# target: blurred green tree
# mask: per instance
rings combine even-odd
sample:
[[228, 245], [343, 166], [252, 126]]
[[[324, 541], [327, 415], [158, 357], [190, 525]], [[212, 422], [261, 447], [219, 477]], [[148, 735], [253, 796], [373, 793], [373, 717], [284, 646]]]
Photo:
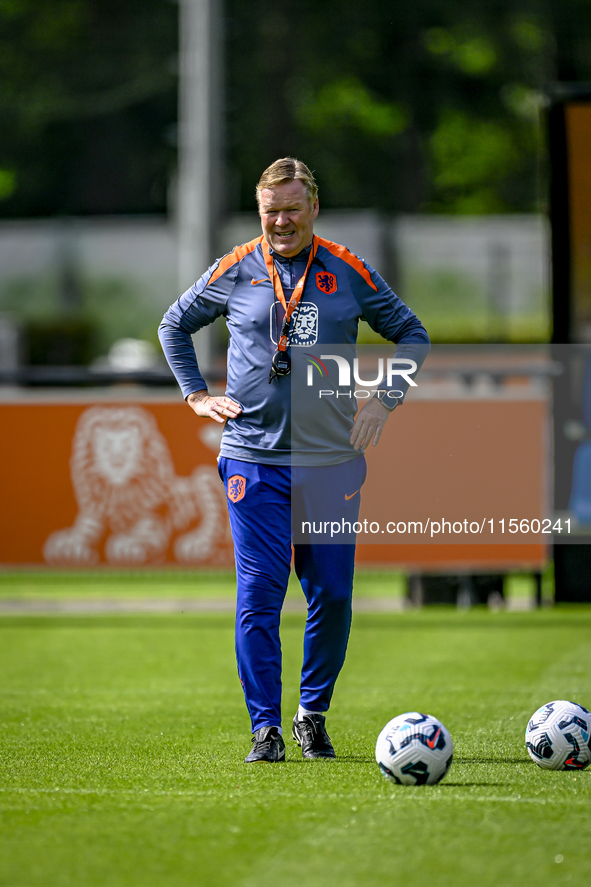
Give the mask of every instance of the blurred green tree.
[[[375, 207], [388, 212], [533, 212], [540, 208], [540, 157], [544, 154], [540, 113], [545, 85], [552, 80], [591, 80], [591, 5], [585, 0], [419, 0], [409, 4], [351, 0], [302, 0], [292, 9], [266, 0], [225, 0], [225, 118], [228, 209], [253, 209], [253, 189], [262, 168], [278, 156], [294, 153], [316, 170], [325, 207]], [[168, 0], [4, 0], [0, 5], [0, 215], [5, 217], [61, 214], [166, 212], [168, 183], [174, 175], [178, 33], [178, 6]]]
[[[411, 4], [325, 0], [323, 4], [300, 0], [296, 14], [263, 0], [253, 0], [248, 9], [236, 0], [229, 0], [229, 154], [235, 178], [240, 185], [239, 206], [252, 206], [252, 185], [265, 162], [288, 152], [302, 157], [314, 167], [320, 181], [324, 205], [336, 207], [374, 206], [387, 211], [479, 212], [528, 211], [539, 209], [540, 113], [544, 86], [557, 75], [553, 7], [559, 0], [465, 0], [444, 4], [437, 0], [418, 0]], [[573, 62], [579, 76], [591, 73], [589, 59], [581, 49]], [[591, 34], [591, 12], [578, 0], [565, 0], [578, 6], [579, 20]]]
[[176, 120], [176, 89], [177, 7], [163, 0], [126, 0], [125, 4], [111, 0], [1, 0], [0, 13], [0, 212], [5, 216], [165, 211], [168, 181], [175, 162], [175, 147], [165, 141]]

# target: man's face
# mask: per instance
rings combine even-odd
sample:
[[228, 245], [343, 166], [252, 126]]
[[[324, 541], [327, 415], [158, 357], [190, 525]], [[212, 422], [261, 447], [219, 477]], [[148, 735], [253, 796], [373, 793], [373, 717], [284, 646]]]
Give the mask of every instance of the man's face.
[[272, 189], [263, 189], [259, 195], [259, 209], [263, 234], [269, 246], [280, 255], [287, 257], [295, 256], [303, 249], [312, 243], [313, 235], [313, 224], [319, 210], [318, 198], [312, 203], [301, 180], [294, 180], [277, 185]]

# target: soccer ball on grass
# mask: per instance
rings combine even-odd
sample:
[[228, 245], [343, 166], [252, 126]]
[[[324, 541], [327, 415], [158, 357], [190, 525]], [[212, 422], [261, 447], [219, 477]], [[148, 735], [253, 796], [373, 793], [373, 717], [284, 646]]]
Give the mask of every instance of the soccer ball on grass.
[[389, 721], [378, 736], [375, 755], [379, 768], [385, 778], [397, 784], [414, 785], [432, 785], [438, 783], [446, 774], [452, 762], [453, 756], [453, 744], [450, 734], [441, 722], [433, 716], [416, 712], [407, 712], [396, 717]]
[[526, 746], [531, 759], [542, 768], [554, 770], [583, 770], [591, 763], [590, 735], [591, 731], [591, 713], [579, 704], [563, 700], [558, 700], [547, 703], [536, 711], [529, 720], [525, 735]]

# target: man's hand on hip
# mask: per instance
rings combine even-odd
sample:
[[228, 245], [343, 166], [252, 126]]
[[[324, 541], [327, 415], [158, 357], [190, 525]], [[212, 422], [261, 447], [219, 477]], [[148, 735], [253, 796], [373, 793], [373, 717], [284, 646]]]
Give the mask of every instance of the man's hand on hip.
[[384, 407], [378, 399], [374, 397], [367, 402], [360, 410], [355, 418], [350, 438], [350, 442], [356, 450], [365, 450], [370, 444], [377, 445], [383, 428], [388, 418], [390, 411]]
[[242, 408], [235, 402], [225, 395], [217, 396], [210, 396], [206, 390], [200, 390], [189, 395], [185, 400], [188, 404], [198, 416], [205, 418], [210, 418], [222, 425], [227, 419], [236, 417], [242, 412]]

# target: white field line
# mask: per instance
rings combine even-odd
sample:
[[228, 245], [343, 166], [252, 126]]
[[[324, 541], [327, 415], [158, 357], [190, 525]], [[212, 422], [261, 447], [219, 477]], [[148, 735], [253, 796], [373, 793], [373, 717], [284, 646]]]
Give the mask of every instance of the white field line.
[[[588, 806], [588, 798], [582, 796], [578, 798], [548, 798], [526, 797], [519, 794], [502, 796], [498, 795], [493, 796], [459, 793], [461, 786], [453, 786], [456, 791], [452, 794], [441, 790], [446, 788], [444, 783], [435, 792], [427, 793], [422, 790], [416, 794], [412, 792], [412, 786], [399, 790], [395, 787], [390, 795], [377, 794], [374, 801], [389, 801], [394, 795], [397, 802], [408, 801], [413, 803], [420, 802], [434, 803], [444, 801], [449, 802], [512, 803], [533, 804], [542, 806], [549, 805]], [[64, 796], [62, 795], [136, 798], [146, 800], [150, 797], [201, 798], [213, 796], [210, 788], [186, 791], [181, 790], [113, 789], [55, 788], [37, 789], [1, 787], [0, 795], [41, 795]], [[216, 803], [228, 799], [251, 796], [255, 798], [256, 792], [238, 792], [227, 795], [222, 793], [214, 799]], [[335, 793], [315, 793], [316, 800], [335, 800]], [[359, 802], [358, 794], [337, 794], [342, 801], [351, 798]], [[293, 797], [293, 792], [285, 791], [273, 793], [287, 798]], [[487, 785], [482, 785], [483, 791]]]
[[[26, 599], [0, 599], [0, 615], [29, 615], [34, 614], [47, 615], [74, 614], [89, 615], [126, 613], [130, 614], [159, 613], [233, 613], [235, 609], [235, 600], [231, 598], [217, 599], [132, 599], [128, 598], [90, 599], [81, 598], [49, 600], [36, 598]], [[353, 598], [353, 609], [358, 612], [401, 612], [410, 605], [403, 597], [366, 598]], [[305, 612], [306, 604], [302, 595], [301, 600], [287, 600], [283, 607], [284, 612]]]
[[[77, 615], [145, 614], [220, 613], [235, 613], [235, 600], [230, 598], [195, 599], [123, 598], [87, 599], [89, 598], [53, 599], [31, 598], [27, 599], [11, 598], [0, 599], [0, 616], [18, 615]], [[403, 597], [357, 597], [353, 596], [353, 611], [359, 613], [401, 613], [413, 608], [410, 601]], [[535, 609], [535, 599], [527, 597], [521, 598], [508, 598], [505, 603], [506, 610], [510, 612], [520, 612]], [[303, 595], [301, 599], [287, 599], [282, 610], [287, 613], [305, 613], [306, 607]]]

